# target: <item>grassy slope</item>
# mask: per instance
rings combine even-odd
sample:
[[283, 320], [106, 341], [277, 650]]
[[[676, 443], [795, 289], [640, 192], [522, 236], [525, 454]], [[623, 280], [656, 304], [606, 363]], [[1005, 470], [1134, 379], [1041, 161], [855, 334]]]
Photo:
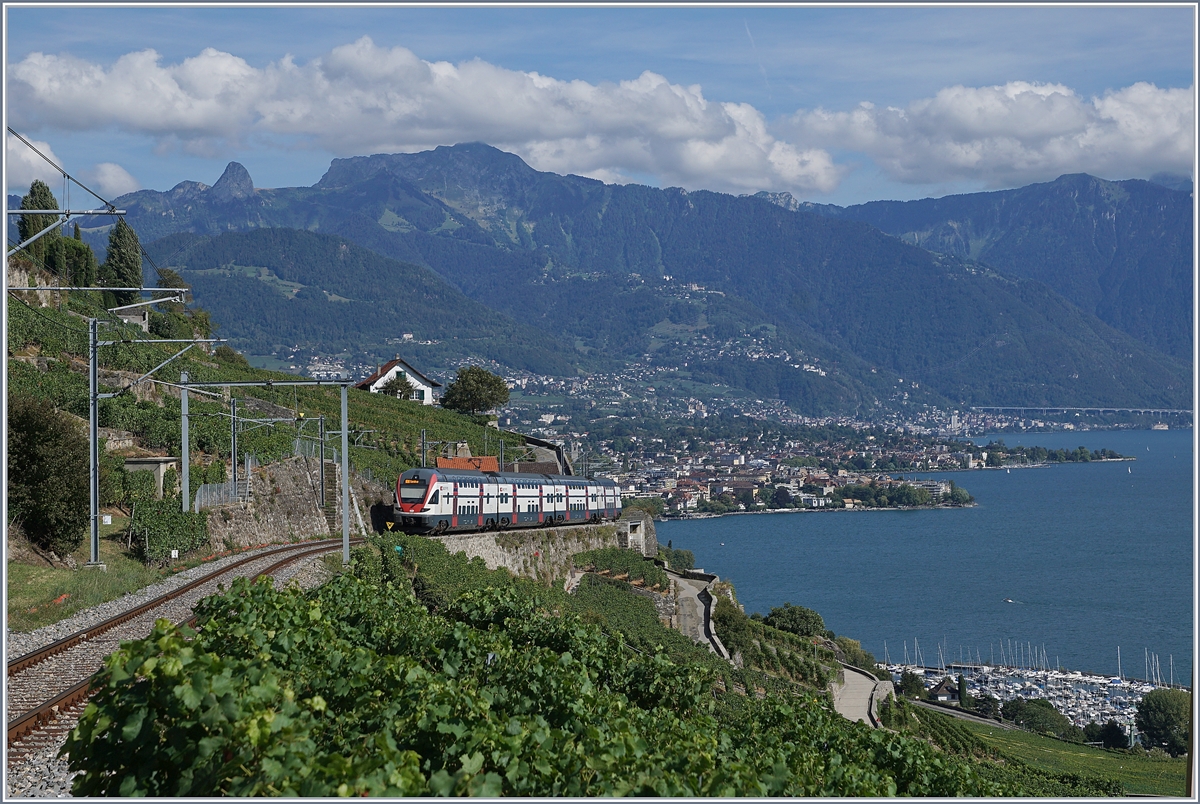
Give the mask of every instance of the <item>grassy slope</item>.
[[[29, 631], [66, 618], [83, 609], [103, 603], [161, 580], [165, 573], [145, 566], [127, 555], [120, 532], [129, 520], [123, 517], [114, 517], [113, 525], [101, 526], [100, 557], [110, 571], [73, 570], [8, 561], [7, 614], [8, 627], [17, 632]], [[89, 559], [89, 546], [86, 540], [71, 556], [81, 565]]]
[[1075, 745], [1024, 731], [1003, 729], [963, 720], [958, 722], [964, 725], [990, 745], [1035, 767], [1057, 773], [1065, 772], [1096, 775], [1118, 780], [1129, 793], [1176, 796], [1185, 795], [1186, 759], [1152, 760], [1144, 757], [1082, 745]]

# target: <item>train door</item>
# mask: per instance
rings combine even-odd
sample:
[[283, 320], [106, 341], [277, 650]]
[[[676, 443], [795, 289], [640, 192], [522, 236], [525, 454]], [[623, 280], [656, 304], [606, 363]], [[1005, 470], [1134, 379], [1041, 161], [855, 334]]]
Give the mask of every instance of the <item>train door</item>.
[[495, 527], [499, 524], [503, 509], [501, 503], [503, 486], [492, 477], [485, 481], [484, 496], [484, 518], [485, 526]]

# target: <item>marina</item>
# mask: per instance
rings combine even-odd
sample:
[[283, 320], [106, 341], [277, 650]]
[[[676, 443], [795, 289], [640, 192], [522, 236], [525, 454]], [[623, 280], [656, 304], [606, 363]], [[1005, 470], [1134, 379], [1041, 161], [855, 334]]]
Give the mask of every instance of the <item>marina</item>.
[[1132, 727], [1138, 703], [1145, 694], [1157, 688], [1172, 686], [1138, 679], [1105, 676], [1077, 671], [969, 664], [952, 664], [941, 667], [929, 667], [913, 664], [887, 664], [887, 668], [896, 683], [905, 671], [922, 676], [928, 688], [947, 676], [954, 681], [959, 674], [963, 675], [968, 694], [976, 698], [989, 695], [1003, 703], [1017, 699], [1046, 699], [1075, 725], [1081, 728], [1092, 722], [1103, 724], [1111, 719], [1126, 727]]

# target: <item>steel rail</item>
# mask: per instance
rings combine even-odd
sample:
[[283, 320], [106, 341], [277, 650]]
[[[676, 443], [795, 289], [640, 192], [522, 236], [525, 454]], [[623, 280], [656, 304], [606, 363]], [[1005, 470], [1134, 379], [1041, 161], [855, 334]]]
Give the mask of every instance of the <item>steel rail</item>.
[[[62, 638], [41, 648], [9, 661], [7, 665], [7, 675], [12, 676], [82, 642], [90, 637], [102, 633], [170, 600], [178, 597], [196, 587], [247, 563], [281, 552], [298, 549], [299, 545], [291, 544], [243, 558], [217, 571], [201, 577], [136, 607], [109, 618], [93, 626]], [[322, 540], [321, 544], [339, 542], [339, 539]]]
[[[331, 539], [297, 545], [290, 545], [248, 557], [135, 608], [103, 622], [92, 628], [69, 636], [9, 663], [9, 674], [25, 669], [102, 631], [109, 630], [158, 605], [181, 596], [189, 590], [250, 561], [287, 551], [296, 551], [257, 573], [255, 579], [268, 575], [289, 564], [314, 554], [331, 551], [341, 546], [341, 539]], [[61, 711], [89, 697], [92, 693], [93, 675], [7, 723], [7, 745], [9, 746], [34, 729], [56, 718]], [[194, 615], [176, 625], [193, 625], [196, 619]], [[355, 539], [354, 543], [361, 544], [364, 539]], [[14, 669], [14, 664], [25, 663]]]

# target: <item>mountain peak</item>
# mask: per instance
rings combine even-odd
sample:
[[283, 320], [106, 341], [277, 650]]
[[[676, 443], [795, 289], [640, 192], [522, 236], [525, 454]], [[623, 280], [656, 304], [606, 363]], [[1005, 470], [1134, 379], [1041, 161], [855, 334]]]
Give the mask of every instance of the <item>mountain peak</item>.
[[244, 199], [250, 197], [254, 194], [254, 188], [252, 180], [246, 168], [238, 162], [230, 162], [221, 177], [213, 186], [210, 191], [210, 197], [220, 201], [229, 201], [235, 199]]

